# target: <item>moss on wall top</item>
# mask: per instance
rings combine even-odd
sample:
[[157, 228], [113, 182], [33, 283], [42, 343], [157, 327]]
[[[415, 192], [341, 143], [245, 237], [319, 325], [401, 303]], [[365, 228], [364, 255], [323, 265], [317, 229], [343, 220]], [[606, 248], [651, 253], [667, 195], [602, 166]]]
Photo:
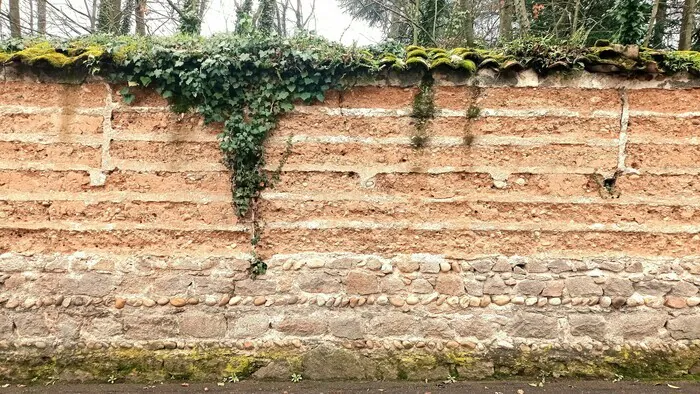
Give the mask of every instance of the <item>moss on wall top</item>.
[[[480, 69], [510, 70], [515, 71], [531, 69], [541, 74], [560, 71], [584, 69], [591, 72], [634, 74], [672, 74], [684, 71], [700, 78], [700, 52], [690, 51], [670, 51], [615, 44], [605, 41], [598, 41], [594, 47], [582, 47], [540, 39], [517, 40], [502, 47], [492, 49], [476, 48], [427, 48], [415, 46], [402, 47], [387, 45], [362, 48], [343, 46], [310, 36], [299, 36], [288, 39], [278, 38], [280, 42], [294, 46], [300, 56], [323, 53], [342, 61], [354, 59], [363, 71], [370, 74], [384, 70], [430, 70], [443, 69], [461, 71], [468, 75]], [[128, 59], [161, 56], [166, 51], [185, 53], [191, 56], [212, 56], [212, 49], [222, 42], [235, 41], [234, 36], [221, 35], [209, 38], [180, 36], [151, 38], [95, 36], [65, 41], [49, 41], [41, 39], [11, 40], [0, 43], [0, 63], [19, 63], [40, 67], [53, 67], [57, 68], [76, 67], [88, 68], [93, 72], [117, 68]]]

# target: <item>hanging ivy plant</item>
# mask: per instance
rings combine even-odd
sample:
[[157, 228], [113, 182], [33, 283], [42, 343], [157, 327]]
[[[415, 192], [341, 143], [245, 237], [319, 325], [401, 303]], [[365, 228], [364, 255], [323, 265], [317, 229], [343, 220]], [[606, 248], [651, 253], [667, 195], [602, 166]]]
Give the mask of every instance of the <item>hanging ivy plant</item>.
[[[130, 51], [116, 66], [111, 74], [112, 79], [153, 88], [169, 101], [176, 111], [194, 110], [202, 114], [206, 122], [223, 122], [224, 127], [219, 139], [224, 161], [231, 172], [233, 202], [240, 217], [250, 216], [253, 224], [252, 245], [256, 245], [261, 236], [255, 213], [255, 202], [262, 190], [269, 186], [271, 180], [264, 170], [265, 162], [263, 144], [268, 135], [276, 126], [280, 115], [293, 109], [295, 101], [309, 102], [313, 100], [323, 101], [328, 89], [339, 88], [343, 77], [373, 70], [373, 64], [367, 54], [357, 51], [349, 51], [345, 48], [311, 36], [298, 37], [289, 40], [249, 32], [234, 36], [222, 36], [198, 41], [197, 49], [193, 50], [186, 45], [149, 45]], [[254, 273], [264, 273], [264, 262], [254, 257]], [[129, 100], [129, 92], [124, 90], [123, 94]]]

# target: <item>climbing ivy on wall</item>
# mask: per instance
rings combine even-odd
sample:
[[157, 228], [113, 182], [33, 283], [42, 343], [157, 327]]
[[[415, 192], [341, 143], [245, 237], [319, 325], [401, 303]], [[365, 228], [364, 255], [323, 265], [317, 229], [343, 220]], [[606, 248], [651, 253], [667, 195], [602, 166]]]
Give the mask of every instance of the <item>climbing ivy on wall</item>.
[[[225, 163], [231, 171], [233, 202], [240, 217], [251, 216], [253, 229], [252, 243], [254, 247], [259, 242], [261, 232], [256, 215], [255, 204], [260, 192], [271, 184], [271, 179], [264, 170], [265, 162], [263, 142], [276, 126], [280, 115], [291, 110], [295, 101], [309, 102], [313, 100], [323, 101], [327, 90], [340, 87], [342, 78], [371, 70], [373, 66], [367, 55], [357, 51], [348, 51], [344, 48], [313, 37], [299, 37], [293, 41], [257, 34], [251, 31], [246, 34], [222, 37], [197, 42], [197, 50], [188, 50], [186, 43], [176, 46], [148, 46], [129, 53], [112, 73], [112, 78], [153, 88], [170, 101], [176, 111], [196, 110], [209, 122], [223, 122], [224, 126], [220, 138], [220, 145]], [[254, 273], [264, 273], [264, 263], [256, 258], [254, 262]], [[123, 93], [129, 99], [128, 87]]]
[[[171, 103], [174, 110], [180, 112], [193, 109], [202, 114], [206, 122], [224, 122], [224, 128], [219, 140], [225, 162], [232, 172], [233, 198], [239, 216], [246, 216], [254, 199], [260, 191], [270, 184], [264, 170], [263, 142], [276, 125], [280, 115], [291, 110], [295, 101], [323, 100], [327, 90], [340, 87], [342, 77], [372, 68], [361, 52], [347, 52], [341, 47], [310, 37], [295, 41], [275, 39], [251, 33], [247, 35], [220, 37], [198, 42], [197, 50], [188, 50], [186, 43], [179, 47], [149, 45], [130, 52], [110, 74], [113, 79], [153, 88]], [[130, 94], [127, 87], [122, 93], [128, 101]]]

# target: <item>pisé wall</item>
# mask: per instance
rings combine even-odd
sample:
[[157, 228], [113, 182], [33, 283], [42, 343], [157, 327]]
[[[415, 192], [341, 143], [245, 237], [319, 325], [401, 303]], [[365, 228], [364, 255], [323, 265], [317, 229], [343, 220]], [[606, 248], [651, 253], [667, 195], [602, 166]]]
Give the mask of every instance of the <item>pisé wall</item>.
[[217, 125], [204, 125], [196, 116], [173, 114], [154, 92], [139, 91], [133, 105], [121, 104], [117, 87], [98, 80], [69, 84], [8, 76], [0, 85], [0, 377], [14, 379], [104, 380], [219, 379], [233, 376], [287, 380], [293, 372], [307, 379], [459, 379], [514, 375], [680, 377], [700, 374], [700, 93], [696, 80], [677, 78], [645, 80], [589, 74], [542, 78], [527, 71], [505, 77], [484, 71], [463, 82], [438, 76], [433, 88], [436, 111], [425, 130], [427, 141], [415, 147], [416, 120], [411, 117], [416, 84], [391, 78], [330, 95], [323, 104], [298, 107], [283, 118], [267, 146], [269, 171], [278, 172], [279, 181], [264, 193], [257, 206], [264, 233], [257, 251], [269, 266], [267, 273], [253, 279], [249, 273], [251, 223], [237, 220], [231, 201], [231, 183], [217, 144]]

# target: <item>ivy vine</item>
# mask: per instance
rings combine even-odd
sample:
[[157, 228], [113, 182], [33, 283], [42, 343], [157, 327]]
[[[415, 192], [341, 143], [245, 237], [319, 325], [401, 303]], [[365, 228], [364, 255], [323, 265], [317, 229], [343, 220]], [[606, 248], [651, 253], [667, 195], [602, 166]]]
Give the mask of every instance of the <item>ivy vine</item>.
[[[192, 50], [193, 41], [172, 45], [149, 45], [131, 50], [112, 71], [111, 79], [128, 82], [130, 86], [138, 85], [153, 88], [171, 103], [174, 110], [180, 112], [194, 110], [203, 115], [206, 122], [224, 122], [223, 132], [219, 136], [220, 146], [225, 164], [231, 172], [232, 195], [237, 215], [252, 221], [252, 244], [254, 248], [260, 240], [261, 230], [256, 211], [256, 203], [261, 191], [271, 185], [273, 178], [265, 170], [264, 141], [276, 126], [280, 115], [292, 110], [295, 102], [323, 101], [327, 90], [340, 88], [344, 77], [370, 71], [374, 67], [367, 53], [347, 49], [318, 38], [307, 36], [285, 39], [258, 34], [251, 30], [246, 34], [216, 37], [205, 40], [196, 40], [196, 50]], [[266, 267], [261, 259], [253, 255], [253, 274], [263, 273]], [[121, 92], [126, 102], [134, 99], [128, 87]]]

